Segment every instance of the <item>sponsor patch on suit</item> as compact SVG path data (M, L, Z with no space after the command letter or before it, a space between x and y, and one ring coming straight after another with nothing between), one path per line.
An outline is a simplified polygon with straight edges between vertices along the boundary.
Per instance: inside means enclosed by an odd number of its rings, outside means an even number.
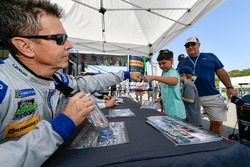
M21 122L15 123L11 123L6 126L4 130L4 137L5 139L10 138L16 138L21 136L25 134L34 129L39 122L40 120L40 116L38 115L36 115L28 119Z
M32 99L28 99L19 101L17 105L18 105L18 107L15 113L15 115L13 119L14 120L22 119L22 118L27 116L32 115L34 114L38 107L38 106L35 102L34 98Z
M25 97L34 96L35 95L35 91L32 87L31 89L27 89L15 90L15 97L17 98L21 98Z

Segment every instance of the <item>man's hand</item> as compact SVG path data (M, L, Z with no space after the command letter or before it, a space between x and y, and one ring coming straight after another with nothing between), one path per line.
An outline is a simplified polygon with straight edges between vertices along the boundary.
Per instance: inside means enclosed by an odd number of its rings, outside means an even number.
M80 125L87 116L88 114L94 110L94 105L90 97L89 96L85 96L85 95L82 91L77 93L74 96L70 97L68 102L64 110L64 114L68 116L77 126Z
M232 88L227 89L227 90L226 94L227 92L227 97L230 98L233 96L237 96L238 95L237 91Z
M132 80L136 80L134 81L140 82L142 80L141 73L139 72L130 72L130 79Z

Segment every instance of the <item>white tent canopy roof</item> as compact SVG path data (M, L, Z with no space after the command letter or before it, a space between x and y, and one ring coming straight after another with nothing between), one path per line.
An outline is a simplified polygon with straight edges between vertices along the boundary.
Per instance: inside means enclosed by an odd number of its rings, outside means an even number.
M243 76L241 77L234 77L230 78L231 80L232 86L236 88L242 87L239 85L242 85L244 87L250 87L250 76ZM220 81L219 84L219 88L225 88L224 84Z
M62 19L62 22L71 41L74 47L73 52L90 53L94 53L99 54L103 53L114 54L140 55L145 56L150 56L161 49L163 47L171 40L186 29L195 23L199 19L204 16L224 0L50 0L57 3L65 9L65 15Z

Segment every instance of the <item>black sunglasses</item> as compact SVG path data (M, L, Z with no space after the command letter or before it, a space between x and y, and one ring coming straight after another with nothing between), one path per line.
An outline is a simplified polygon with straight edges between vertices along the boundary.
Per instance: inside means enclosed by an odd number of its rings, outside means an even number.
M19 36L15 36L18 37L26 38L35 39L42 39L51 40L55 40L58 46L59 45L64 45L67 39L67 35L65 34L56 34L52 35L35 35Z
M195 46L197 44L194 42L190 42L184 45L187 49L188 48L191 46Z

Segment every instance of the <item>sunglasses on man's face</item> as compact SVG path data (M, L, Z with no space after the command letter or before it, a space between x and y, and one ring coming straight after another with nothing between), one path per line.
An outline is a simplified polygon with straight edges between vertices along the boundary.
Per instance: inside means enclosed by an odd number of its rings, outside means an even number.
M184 48L189 48L191 46L195 46L197 44L194 42L190 42L184 45L186 47Z
M52 40L56 41L57 45L64 45L67 39L67 35L65 34L55 34L51 35L36 35L20 36L16 36L19 37L31 39L39 39Z

